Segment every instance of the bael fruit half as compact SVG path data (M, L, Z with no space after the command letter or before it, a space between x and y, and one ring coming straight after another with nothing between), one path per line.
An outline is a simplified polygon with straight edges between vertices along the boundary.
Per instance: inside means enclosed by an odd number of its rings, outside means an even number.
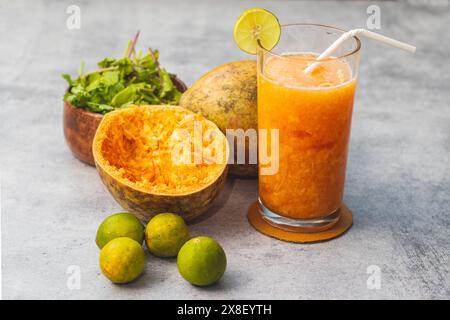
M233 35L236 43L240 49L249 54L256 54L257 52L258 40L264 49L271 50L278 43L281 32L281 28L276 16L267 10L260 8L254 8L246 11L241 14L235 24Z
M170 213L161 213L152 218L146 227L145 234L145 239L147 247L152 254L161 257L175 257L183 245L189 238L189 233L188 228L183 219L183 218L176 214Z
M221 278L225 271L227 262L225 252L217 241L209 237L200 236L192 239L185 243L178 254L177 263L180 274L189 282L194 285L201 286L205 286L210 285L216 282Z
M97 246L101 249L110 241L116 238L121 237L128 237L142 244L144 237L144 227L139 220L131 213L124 212L114 214L106 218L100 225L97 231L96 238L96 242Z
M155 215L162 212L172 212L180 215L187 221L197 218L208 209L223 187L227 173L228 143L226 138L216 125L202 116L179 106L131 106L105 114L95 134L93 145L93 154L97 169L104 184L118 203L144 221L148 221Z

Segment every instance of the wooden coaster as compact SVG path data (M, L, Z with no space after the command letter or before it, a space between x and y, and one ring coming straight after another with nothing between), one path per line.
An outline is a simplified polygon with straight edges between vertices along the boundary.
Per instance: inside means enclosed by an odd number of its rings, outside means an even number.
M316 233L309 233L291 232L274 227L262 218L258 211L258 202L256 201L249 207L247 216L250 224L258 231L263 234L280 240L296 243L311 243L325 241L341 236L352 226L352 214L349 208L344 205L341 208L341 215L339 220L332 228Z

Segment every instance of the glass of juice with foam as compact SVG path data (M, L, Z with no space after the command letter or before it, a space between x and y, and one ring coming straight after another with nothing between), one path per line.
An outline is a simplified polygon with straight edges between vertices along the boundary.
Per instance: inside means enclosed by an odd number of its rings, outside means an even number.
M259 212L267 222L279 228L296 232L320 232L333 226L339 219L343 198L350 130L360 51L360 40L356 37L352 37L343 43L333 56L318 63L311 73L303 70L315 62L318 55L330 46L345 30L322 25L302 24L282 25L280 41L272 50L268 51L260 45L257 52L258 72L258 124L260 135L259 154ZM275 153L271 155L271 164L260 160L271 150L277 150L278 158L274 159ZM260 134L265 131L269 132L274 130L278 131L278 139L270 139L271 134ZM263 170L268 166L274 167L278 170ZM275 167L272 161L279 161Z

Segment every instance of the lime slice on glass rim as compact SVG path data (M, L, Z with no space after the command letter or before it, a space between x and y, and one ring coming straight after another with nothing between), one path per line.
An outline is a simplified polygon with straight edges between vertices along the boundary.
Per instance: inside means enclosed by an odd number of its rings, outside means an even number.
M260 8L254 8L246 11L241 14L235 24L233 35L236 43L240 49L249 54L256 54L257 52L258 41L266 50L270 50L275 47L279 40L281 32L281 27L276 16L267 10Z

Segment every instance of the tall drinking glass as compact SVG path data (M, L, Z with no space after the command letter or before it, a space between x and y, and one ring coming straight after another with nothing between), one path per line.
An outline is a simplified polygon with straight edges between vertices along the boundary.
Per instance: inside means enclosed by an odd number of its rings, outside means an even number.
M343 196L350 130L360 51L360 40L356 37L347 40L332 57L324 60L309 74L303 71L306 67L315 62L316 57L334 42L345 30L323 25L303 24L282 25L281 38L276 47L269 51L259 46L257 55L258 69L258 124L260 136L259 159L259 212L266 221L275 226L286 230L300 232L317 232L332 227L339 219ZM261 161L261 157L274 148L273 143L278 143L278 160L271 154L271 164ZM271 134L262 135L261 131L278 130L278 142L271 138L261 144L261 139ZM266 174L263 169L277 161L278 170Z

